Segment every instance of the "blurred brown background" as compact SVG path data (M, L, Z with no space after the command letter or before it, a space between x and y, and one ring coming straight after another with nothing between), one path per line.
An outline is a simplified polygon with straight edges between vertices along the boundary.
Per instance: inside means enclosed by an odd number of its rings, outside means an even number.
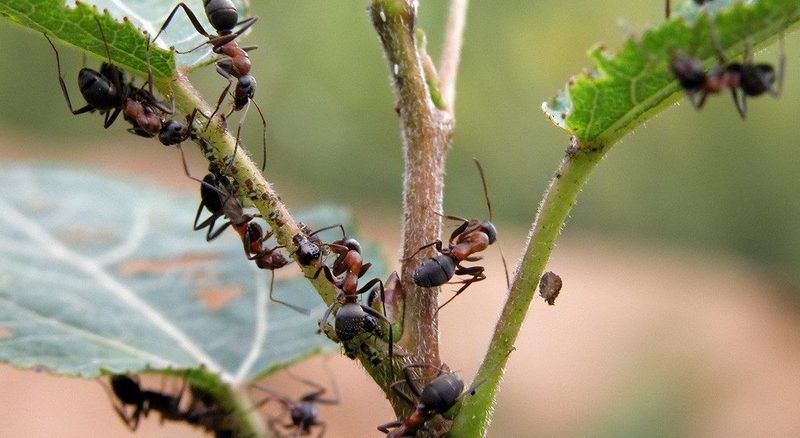
M782 98L751 100L749 119L741 123L728 97L713 99L699 114L686 104L668 110L629 137L612 152L590 181L549 267L564 277L565 289L553 308L537 300L513 353L490 436L800 436L800 329L798 275L800 263L800 205L795 195L800 164L795 160L800 106L800 37L787 38L788 76ZM259 81L258 99L270 119L268 176L291 208L325 200L351 206L365 235L383 243L388 259L396 260L402 163L387 69L361 0L256 3L253 13L262 17L249 41L262 47L254 55L254 71ZM662 21L662 2L535 2L519 0L498 4L472 2L457 103L458 129L448 164L447 211L468 217L485 214L471 157L480 157L487 171L504 249L511 260L519 251L541 193L568 140L546 120L537 108L572 75L590 64L583 52L599 39L615 48L629 31ZM1 161L47 160L107 169L121 176L146 180L195 195L196 186L182 176L177 154L127 134L120 125L104 132L97 116L70 117L59 93L51 51L42 37L1 22L0 31L0 125ZM98 384L0 367L0 436L52 437L129 436ZM443 358L467 379L475 373L502 300L503 279L496 248L486 252L490 279L452 303L442 315ZM343 391L343 405L322 410L331 436L377 436L376 425L392 418L385 401L354 363L338 356L332 363ZM421 2L422 23L434 48L438 47L446 2ZM140 436L198 436L199 431L159 423L153 416L141 424ZM217 95L223 83L212 68L195 75L208 97ZM278 374L266 383L293 395L305 390ZM64 49L65 75L73 78L80 65L80 55ZM321 375L319 360L297 366L297 374ZM249 120L246 144L257 145L259 124ZM757 57L773 63L778 52L773 47ZM203 170L203 162L193 155L192 169ZM335 168L349 169L330 177Z

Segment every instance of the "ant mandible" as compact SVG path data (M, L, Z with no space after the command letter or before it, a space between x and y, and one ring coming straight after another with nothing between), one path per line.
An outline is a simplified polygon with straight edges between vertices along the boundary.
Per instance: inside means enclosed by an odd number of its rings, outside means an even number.
M334 398L325 398L326 388L316 382L298 377L287 371L288 376L315 389L305 394L295 401L284 395L263 386L255 385L253 387L272 396L258 403L262 405L268 403L273 397L280 403L284 411L289 414L291 422L281 426L292 431L292 436L299 435L310 435L312 427L316 426L321 428L317 438L324 437L328 425L319 419L318 405L338 405L340 401L340 394L338 385L326 362L322 363L332 383L334 394ZM276 423L279 418L271 418L270 425Z
M748 43L743 62L734 61L727 62L717 40L711 33L718 56L718 64L710 72L706 73L701 62L696 58L677 52L673 54L670 66L671 71L675 76L690 101L695 108L700 109L704 106L708 94L717 94L727 89L731 91L732 98L740 116L745 119L747 111L747 97L755 97L768 93L776 98L780 96L784 80L785 64L784 40L782 32L779 41L779 62L777 72L771 64L763 63L757 64L753 62L751 49ZM739 88L742 93L741 98L738 92Z
M392 384L391 388L404 400L416 408L406 419L389 422L378 426L378 430L387 434L389 438L395 438L413 436L428 421L437 415L445 413L462 400L465 395L474 395L475 387L464 392L464 382L456 373L446 372L439 368L428 364L410 364L403 368L405 379ZM439 370L439 375L420 389L410 371L414 368L429 368ZM417 401L397 387L404 382L410 389Z
M469 275L468 279L448 284L463 284L452 297L439 307L439 310L454 299L473 283L486 279L483 266L462 267L460 262L467 261L477 261L483 258L474 254L484 250L496 241L497 237L496 229L492 221L493 215L484 173L481 164L477 159L473 159L479 171L489 214L489 220L485 221L474 219L468 220L464 218L436 213L445 218L463 222L452 233L449 239L448 248L443 248L442 240L437 240L421 247L413 254L407 260L412 258L425 248L434 247L440 254L426 260L413 272L413 281L418 286L427 288L440 286L447 283L456 275ZM502 261L505 267L505 259L501 252ZM509 284L508 274L506 270L506 279Z
M665 0L665 15L668 20L671 16L671 0ZM701 6L712 1L713 0L693 0L694 2L697 6Z
M323 326L332 312L338 307L335 317L334 325L336 334L340 341L346 342L363 333L368 333L383 338L383 331L377 319L387 323L389 327L389 356L393 356L393 335L391 322L385 315L385 296L383 282L378 278L372 279L359 289L358 284L359 279L365 275L372 263L364 263L361 254L361 245L356 239L347 236L342 225L338 224L318 230L310 235L312 236L322 231L339 227L342 232L342 239L324 245L338 255L331 268L324 264L318 268L313 278L317 279L320 273L324 272L326 279L332 283L339 291L338 296L328 308L319 322L319 328L318 332L322 332ZM374 285L378 285L383 307L383 314L358 302L358 295L369 292Z
M207 18L216 31L218 35L210 35L203 27L192 10L183 2L177 4L172 10L152 41L157 40L160 35L167 27L179 9L183 10L198 33L206 37L207 41L185 52L178 51L177 53L189 53L207 44L212 45L212 51L225 57L215 63L217 72L227 80L228 84L220 95L216 107L209 117L210 120L217 114L235 79L237 83L233 94L234 100L231 112L245 110L240 120L236 137L236 147L238 148L241 129L249 107L249 103L253 103L259 113L263 129L263 152L262 171L266 165L266 120L261 109L253 99L256 87L256 79L250 74L251 66L248 52L257 49L257 46L240 47L235 40L240 36L257 21L259 17L251 17L239 22L236 6L231 0L204 0L204 7ZM239 31L233 32L235 26L240 26Z

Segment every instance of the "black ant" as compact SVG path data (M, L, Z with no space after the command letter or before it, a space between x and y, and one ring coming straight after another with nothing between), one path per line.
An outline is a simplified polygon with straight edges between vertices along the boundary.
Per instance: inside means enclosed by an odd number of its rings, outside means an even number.
M332 283L339 291L335 300L328 308L319 322L319 333L332 312L336 309L334 325L336 334L340 341L346 342L363 333L368 333L382 338L384 333L378 321L379 319L389 325L389 353L392 357L393 338L391 321L386 318L384 305L382 314L373 309L358 302L358 295L371 291L372 286L378 285L382 302L386 302L383 283L379 278L372 279L359 289L358 284L359 279L365 275L372 263L363 263L360 243L355 239L346 235L343 226L339 224L318 230L312 235L331 228L340 228L342 232L342 239L324 245L338 256L331 267L324 265L319 267L313 278L317 279L320 273L324 272L326 279Z
M112 406L117 414L131 431L135 431L142 416L147 417L150 411L159 412L162 421L166 420L182 422L192 425L204 427L208 431L214 432L219 436L229 436L231 432L224 423L227 416L214 406L201 406L199 398L193 397L186 409L181 409L181 402L187 386L186 377L177 395L170 395L160 392L143 389L138 381L126 375L112 375L110 379L111 389L103 385L112 400L119 400L119 405L115 401ZM133 411L129 413L126 406L133 406Z
M665 15L668 20L671 16L671 0L666 0L665 3ZM713 0L693 0L694 2L697 6L701 6L707 3L709 3Z
M416 432L428 421L437 415L446 413L467 395L474 395L475 389L474 387L465 392L463 380L456 374L451 372L445 372L441 369L428 364L410 364L403 368L405 379L392 384L391 388L404 400L416 408L406 419L390 422L377 426L378 431L388 434L388 438L394 438L415 436ZM439 375L432 380L421 389L411 374L412 368L431 368L439 371ZM398 388L404 382L413 394L413 398Z
M318 405L338 405L340 401L340 394L337 382L326 363L324 363L325 370L329 377L333 387L334 398L325 398L326 388L319 384L310 380L303 379L287 372L291 378L314 388L311 392L305 394L295 401L286 396L265 387L254 385L255 388L272 396L258 403L264 405L273 398L280 403L284 411L289 414L291 422L279 426L292 430L292 436L301 435L310 435L312 427L316 426L321 428L317 438L323 437L326 431L327 424L319 419ZM270 419L270 425L274 427L279 421L279 417Z
M246 214L241 203L234 194L234 190L228 177L218 170L217 165L211 164L209 168L209 172L201 182L201 201L198 207L193 227L197 231L207 228L206 240L210 241L215 239L226 229L231 225L244 240L247 234L247 226L255 217L262 217L258 214ZM199 221L204 207L212 214L200 223ZM215 229L216 221L223 217L227 219L225 223ZM198 179L190 176L193 180Z
M136 87L131 83L126 83L125 73L113 64L104 31L99 19L94 17L105 45L108 61L103 63L99 72L85 67L80 70L78 77L79 89L87 104L77 110L73 108L62 74L59 54L52 41L45 33L45 37L55 52L60 86L70 112L74 115L97 111L104 115L104 128L110 127L116 120L121 112L133 126L130 132L147 137L159 136L162 140L162 131L164 136L162 141L169 139L176 127L175 123L166 125L159 113L172 114L173 110L157 100L152 93L152 75L148 72L147 83L151 91ZM179 131L183 132L185 127L181 126Z
M418 286L427 288L440 286L447 283L456 275L469 275L468 279L455 282L449 284L463 284L452 297L439 307L439 310L454 299L473 283L486 279L483 266L462 267L460 262L467 261L477 261L483 258L474 254L484 250L496 241L497 235L495 225L491 222L493 215L484 173L479 161L474 159L482 181L484 193L489 213L489 221L474 219L468 220L464 218L436 213L445 218L463 222L452 233L449 239L448 248L443 248L442 240L437 240L421 247L407 259L410 259L425 248L434 247L440 254L426 260L413 272L413 281ZM506 269L506 279L509 284L508 275ZM505 257L502 258L505 267Z
M777 98L781 93L784 77L785 65L784 39L782 33L779 42L780 53L777 74L772 64L762 63L757 64L753 62L751 50L748 43L743 62L735 61L727 62L716 39L714 41L718 54L718 64L710 72L706 73L701 62L696 58L680 53L673 54L670 65L670 69L677 79L692 105L698 109L703 108L708 94L716 94L730 89L735 106L743 120L746 116L747 108L747 97L756 97L768 93ZM739 88L742 92L741 99L738 92Z
M248 53L258 46L240 47L235 40L240 36L257 21L259 17L251 17L239 22L236 6L231 0L204 0L204 7L207 18L216 31L218 35L210 35L203 27L192 10L183 2L177 4L170 13L153 40L156 40L169 24L179 9L183 10L198 33L206 37L207 41L185 52L177 53L189 53L207 44L211 44L213 52L226 57L215 63L217 72L227 80L228 84L221 94L216 107L209 117L213 118L219 110L235 79L237 83L233 94L234 100L231 112L245 110L240 120L236 138L236 145L238 149L240 131L246 115L246 109L249 103L253 103L259 113L263 127L263 148L264 156L262 164L262 170L266 165L266 122L263 113L258 105L253 99L256 87L256 79L250 74L251 64ZM233 27L240 26L238 32L233 32Z

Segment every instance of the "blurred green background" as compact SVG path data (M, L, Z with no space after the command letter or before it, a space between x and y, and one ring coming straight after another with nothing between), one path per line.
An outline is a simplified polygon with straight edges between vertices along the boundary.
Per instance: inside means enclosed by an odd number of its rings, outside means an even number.
M757 260L796 284L800 260L800 205L795 195L800 163L796 160L800 97L799 37L787 37L788 76L783 96L777 101L767 97L751 101L748 121L740 121L727 95L713 98L701 113L684 103L665 112L622 141L592 178L573 215L570 227L735 252ZM259 83L257 98L267 112L269 123L269 179L309 194L303 201L326 199L361 209L396 212L401 198L401 151L387 69L361 0L336 1L254 1L253 13L262 18L247 41L261 46L252 58ZM467 216L483 213L478 180L469 159L479 156L487 170L500 223L529 224L541 194L567 143L567 135L550 124L538 108L572 75L591 65L583 53L598 40L614 49L630 32L663 21L661 2L630 2L618 0L599 3L592 1L556 2L530 1L474 2L470 9L457 98L457 130L448 163L447 211ZM67 137L77 139L63 148L79 147L81 140L127 135L120 125L105 133L95 117L66 118L53 70L54 59L44 39L4 22L0 31L1 123L5 130L18 130L45 140ZM428 33L432 53L437 60L447 2L422 2L421 25ZM196 74L211 97L223 83L210 67ZM80 66L80 56L65 49L67 78ZM247 128L247 144L257 145L259 125L253 117ZM776 47L758 54L758 60L776 61ZM336 186L326 183L339 168Z
M796 196L800 162L796 159L800 142L800 33L787 37L787 80L780 100L766 97L749 101L748 121L742 122L727 95L712 98L700 113L683 100L625 138L591 177L566 231L573 236L600 234L608 239L645 240L650 244L675 246L747 258L785 286L779 289L800 300L800 204ZM402 167L400 141L388 70L362 0L255 1L251 12L262 18L246 41L261 46L252 56L259 85L256 97L268 117L268 177L293 207L322 200L351 206L356 213L400 217ZM570 2L509 0L501 2L471 2L456 103L457 130L447 166L446 211L467 217L484 215L485 208L471 157L479 157L487 171L497 222L522 229L531 222L541 195L568 143L568 135L551 124L540 110L541 102L551 97L570 76L592 66L584 52L600 40L613 50L632 32L663 21L662 0L644 2L579 0ZM71 150L101 138L110 143L129 139L122 122L106 133L98 116L69 117L57 85L52 53L43 37L3 22L0 26L0 128L8 135L30 138ZM662 379L639 373L652 387L625 390L612 408L631 413L623 419L604 415L586 429L616 437L649 430L655 420L680 430L676 407L688 403L683 386L673 386L677 371ZM420 24L428 34L431 53L437 60L447 1L422 1ZM225 82L210 67L194 74L209 100L215 99ZM78 96L73 78L81 64L79 53L63 49L65 74L74 96ZM252 114L245 130L246 142L257 156L260 125ZM777 62L776 46L756 54L759 61ZM662 394L662 398L639 403L638 391Z

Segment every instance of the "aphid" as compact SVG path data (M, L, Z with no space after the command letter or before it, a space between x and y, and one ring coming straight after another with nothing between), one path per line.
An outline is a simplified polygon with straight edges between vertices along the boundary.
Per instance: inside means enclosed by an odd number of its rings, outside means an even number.
M464 382L456 373L447 372L428 364L409 364L402 369L406 378L391 385L392 389L404 400L416 408L406 419L389 422L378 426L378 430L387 434L389 438L410 437L415 436L416 432L422 428L425 423L437 415L445 413L458 403L468 394L474 394L474 387L464 392ZM430 368L439 370L439 375L421 389L411 373L412 368ZM405 384L412 393L413 397L400 390L399 385Z
M334 393L334 398L325 398L326 388L313 381L297 377L289 373L290 377L313 388L311 392L305 394L295 401L286 396L263 386L254 385L253 387L270 395L271 396L258 404L263 405L274 398L280 403L285 413L289 414L290 422L279 425L292 432L292 436L305 435L310 435L312 427L320 427L319 438L323 437L327 426L325 422L319 419L318 405L322 404L329 405L338 405L340 401L339 387L335 378L325 362L324 367L331 381ZM269 423L274 426L278 426L280 418L273 418Z
M463 284L452 297L438 308L441 309L461 293L474 282L482 281L486 278L483 266L462 267L461 263L465 261L477 261L483 258L475 254L481 252L496 241L497 237L496 228L491 221L493 216L485 178L482 168L478 160L474 159L479 171L483 185L484 194L489 212L489 220L467 219L455 216L441 215L446 218L463 222L451 234L447 248L443 248L442 240L437 240L421 247L407 259L411 259L422 250L433 246L440 254L426 260L413 272L413 281L418 286L427 288L439 286L445 284ZM456 275L465 275L470 277L464 280L448 283Z
M703 107L708 95L730 90L736 108L742 118L746 118L747 108L747 97L756 97L767 93L777 98L782 90L785 67L785 57L783 35L780 36L779 47L780 52L777 72L771 64L764 63L754 64L749 44L743 62L735 61L727 62L718 46L718 64L710 72L706 73L701 62L697 59L679 52L674 53L670 64L670 68L693 106L698 109ZM743 93L740 97L739 90Z

